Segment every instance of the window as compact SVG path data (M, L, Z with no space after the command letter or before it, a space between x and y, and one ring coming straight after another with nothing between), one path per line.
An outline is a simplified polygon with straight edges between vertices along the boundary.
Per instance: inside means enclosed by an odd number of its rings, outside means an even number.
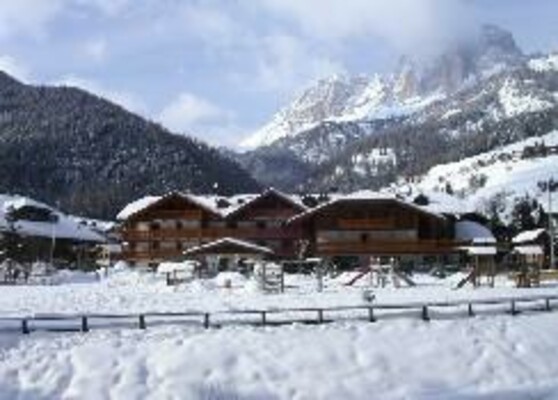
M360 239L362 243L366 243L368 240L368 234L364 233L362 233L360 237Z
M154 250L156 250L160 249L160 243L159 241L156 241L152 242L151 248Z
M258 221L257 220L256 225L259 229L265 229L266 227L266 222L264 221Z
M178 251L182 250L182 243L180 242L176 242L176 250L180 250Z
M176 221L176 229L179 230L183 229L183 225L182 221Z
M227 221L227 228L234 229L236 229L238 225L237 222L238 221Z

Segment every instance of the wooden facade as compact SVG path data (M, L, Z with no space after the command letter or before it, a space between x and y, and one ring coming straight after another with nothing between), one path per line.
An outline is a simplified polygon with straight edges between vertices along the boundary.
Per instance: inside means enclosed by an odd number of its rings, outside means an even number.
M290 221L291 225L300 225L310 239L310 254L318 256L368 255L373 256L385 256L415 254L423 255L452 253L457 251L457 244L454 238L453 223L442 216L427 212L419 207L406 203L394 198L362 199L345 198L334 201L295 217Z
M433 255L456 253L460 244L454 240L454 226L451 220L395 198L340 198L310 209L280 192L270 189L238 206L223 210L196 200L195 196L176 193L165 196L141 210L132 214L122 223L123 259L138 264L156 265L162 261L181 258L185 250L222 238L229 237L239 239L272 249L276 257L290 259L303 257L406 255L412 254Z
M122 223L121 234L123 245L123 259L131 263L155 265L163 261L181 258L185 250L226 237L236 238L271 248L278 257L294 257L294 244L299 235L298 228L285 226L286 220L306 209L275 190L271 189L251 199L236 207L229 207L232 211L220 209L216 204L214 209L197 201L195 196L173 193L162 198L144 209L133 214Z

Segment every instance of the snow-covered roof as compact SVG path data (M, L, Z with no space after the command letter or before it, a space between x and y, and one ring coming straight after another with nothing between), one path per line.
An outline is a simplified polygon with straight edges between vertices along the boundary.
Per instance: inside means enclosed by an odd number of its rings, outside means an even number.
M428 214L437 218L444 218L442 215L431 211L412 203L402 200L392 193L382 192L378 192L365 190L351 193L344 195L333 195L331 200L311 209L310 209L289 219L289 223L305 218L333 205L336 204L352 202L373 201L392 201L407 207L412 208L422 213Z
M230 247L238 250L238 254L273 254L273 250L267 247L257 245L250 242L229 237L226 237L221 239L188 249L183 254L187 256L189 255L202 254L210 254L213 250L217 255L223 248Z
M146 208L160 200L163 196L146 196L130 203L123 208L117 215L117 220L124 220L128 218L132 215Z
M457 240L465 241L469 241L475 244L496 243L496 239L490 230L484 226L479 223L472 221L458 221L455 225L455 236Z
M117 215L117 220L125 220L138 213L150 207L161 200L169 196L174 195L180 196L194 204L195 204L213 214L219 215L223 217L236 210L248 202L259 196L259 194L242 194L228 197L215 195L197 195L186 193L172 192L162 196L146 196L130 203L123 208Z
M81 222L79 218L75 216L65 214L58 210L45 204L23 196L9 195L0 195L0 229L5 231L10 230L22 236L34 236L51 238L75 240L79 241L104 242L105 237L86 224ZM47 210L56 218L51 221L35 221L19 219L10 224L6 218L7 214L10 210L17 210L25 207L32 207Z
M298 196L294 196L288 195L280 191L273 188L269 188L260 194L253 197L244 202L238 207L234 209L228 210L226 216L231 216L229 215L235 214L243 209L248 207L260 199L271 194L272 194L282 199L288 203L299 209L301 212L307 210L307 207L303 204L301 200Z
M522 255L543 255L544 253L542 246L532 245L521 245L523 246L518 246L514 247L514 252Z
M473 255L496 255L497 253L497 248L494 246L466 246L460 248L468 253L468 254Z
M539 239L542 234L547 231L543 228L539 228L539 229L530 230L521 232L512 239L512 243L526 243L535 241Z

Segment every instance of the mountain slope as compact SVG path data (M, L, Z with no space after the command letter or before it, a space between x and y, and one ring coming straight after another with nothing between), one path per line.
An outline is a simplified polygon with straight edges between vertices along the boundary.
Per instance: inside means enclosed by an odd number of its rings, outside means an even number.
M463 200L465 209L481 211L488 215L496 211L505 222L510 220L513 207L519 200L527 198L535 200L547 210L548 204L548 195L539 188L539 183L558 175L558 131L553 131L543 136L522 140L506 146L452 163L437 165L410 183L393 184L392 188L411 197L424 193L428 195L447 192ZM555 195L552 207L555 211L558 206L558 200Z
M242 192L256 190L259 185L241 167L205 144L183 136L174 135L155 123L147 121L107 101L79 89L63 87L39 87L22 84L2 72L0 78L0 192L15 192L55 204L65 210L102 218L112 218L123 205L136 198L149 193L159 193L174 189L208 192L216 190L225 193Z
M283 189L329 190L333 188L346 191L367 188L375 189L388 185L396 179L409 179L425 173L433 166L458 160L530 137L543 135L558 128L558 70L555 55L526 56L521 52L510 33L488 25L482 29L477 37L455 45L434 58L420 63L415 60L404 59L395 73L381 78L384 89L375 91L383 96L368 96L368 102L345 101L336 107L342 112L322 118L317 112L311 127L301 131L294 131L281 138L238 157L239 161L267 184L284 184L284 180L274 183L273 168L266 168L262 153L268 158L274 153L289 154L289 158L303 164L304 170ZM317 96L314 100L315 107L323 101ZM370 79L377 86L380 77ZM249 167L256 163L260 164L258 170ZM358 97L367 92L366 88L359 91ZM295 101L291 111L298 109ZM266 175L257 175L264 170Z
M416 60L410 57L402 57L398 67L394 73L383 76L376 74L369 77L362 75L354 77L339 75L320 80L314 85L305 90L294 102L277 113L268 124L244 140L242 145L247 148L255 148L269 145L280 139L298 136L325 121L329 122L366 121L408 115L422 109L432 103L458 91L466 85L471 85L502 70L509 70L524 64L525 58L510 33L492 25L482 26L477 36L460 40L439 55L428 60Z

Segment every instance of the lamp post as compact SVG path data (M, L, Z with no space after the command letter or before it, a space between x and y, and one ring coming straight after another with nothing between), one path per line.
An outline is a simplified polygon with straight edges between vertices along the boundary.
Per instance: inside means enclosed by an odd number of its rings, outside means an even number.
M554 239L555 241L554 229L554 225L552 219L552 193L558 190L558 181L556 181L552 178L547 179L549 180L539 182L538 185L540 189L544 192L548 192L548 230L550 238L550 267L551 269L555 266Z

